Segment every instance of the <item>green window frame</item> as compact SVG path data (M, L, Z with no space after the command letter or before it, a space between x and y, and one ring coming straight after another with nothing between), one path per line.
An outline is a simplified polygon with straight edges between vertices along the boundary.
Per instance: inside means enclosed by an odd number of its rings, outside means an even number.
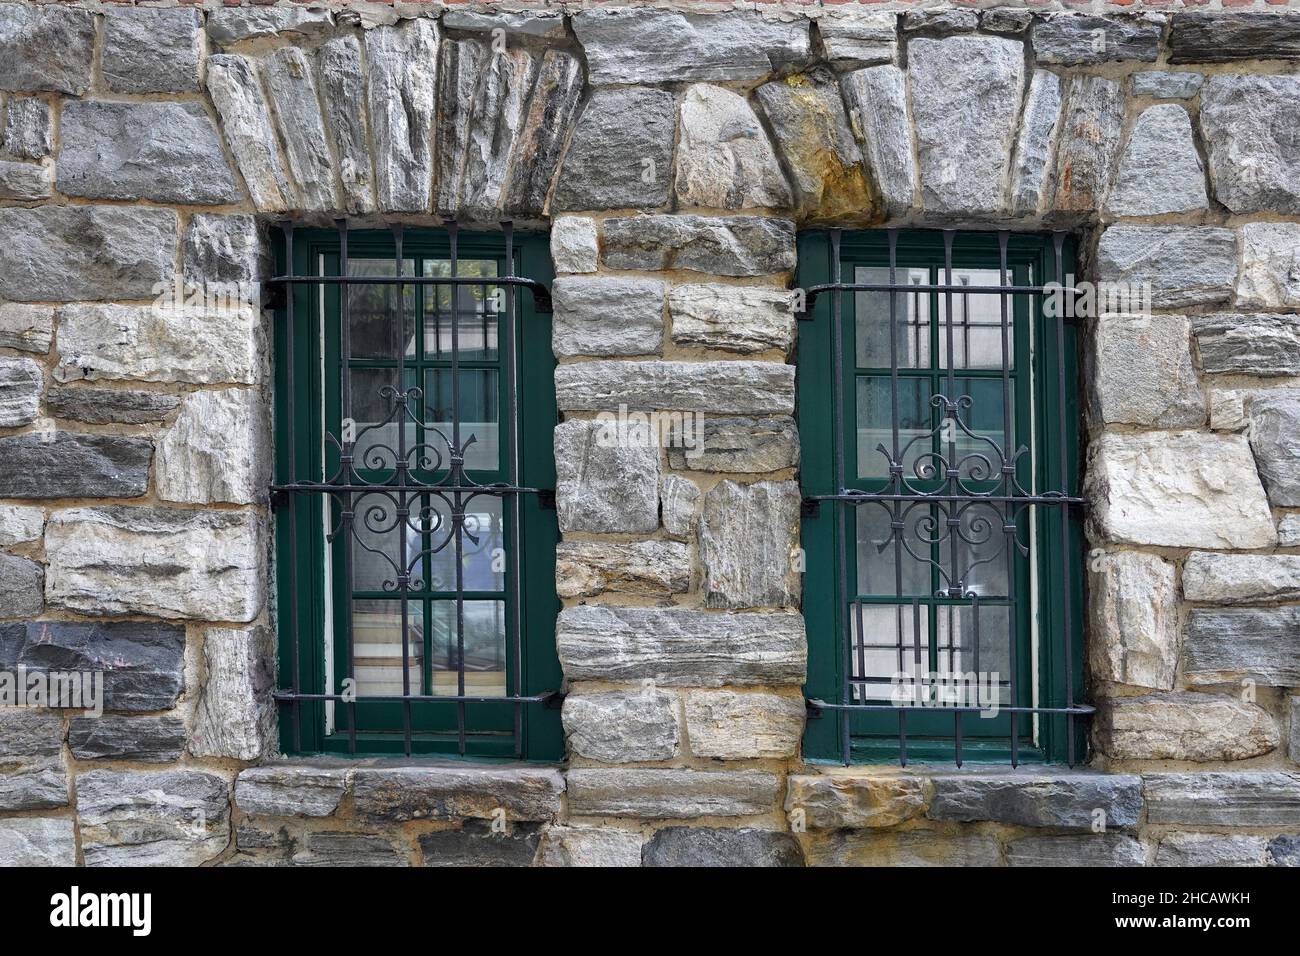
M278 285L287 290L275 315L276 545L281 746L286 753L375 755L422 754L554 761L563 757L563 735L556 703L562 677L555 649L556 597L553 429L557 420L549 308L523 284L347 284L305 281ZM338 277L346 254L349 275L395 276L399 247L405 278L525 277L549 289L552 268L546 236L452 229L354 230L294 229L276 242L276 276ZM393 481L399 440L409 463L402 481L431 487L406 495L337 490ZM509 493L440 493L437 484L520 489ZM402 326L395 321L399 287L405 306ZM459 381L457 414L452 414L452 381ZM350 389L351 415L343 415L345 388Z
M827 231L800 234L798 287L825 286L800 322L797 364L805 568L803 603L809 641L808 695L812 712L803 743L808 759L850 762L1075 762L1086 746L1082 692L1083 540L1078 496L1080 429L1076 327L1047 313L1044 295L943 292L948 286L1037 288L1073 272L1074 243L1066 236L903 230ZM990 659L1007 672L984 687L999 703L996 716L981 716L974 705L990 703L956 676L988 670ZM838 289L835 285L888 285L921 285L923 292L895 292L891 335L890 291ZM1012 443L1003 440L1005 395L1010 395ZM1003 374L1001 304L1005 297L1007 372ZM981 302L992 303L995 318L980 327ZM992 450L995 445L1027 448L1020 456ZM1029 556L1011 544L1010 526ZM952 407L954 388L965 404Z

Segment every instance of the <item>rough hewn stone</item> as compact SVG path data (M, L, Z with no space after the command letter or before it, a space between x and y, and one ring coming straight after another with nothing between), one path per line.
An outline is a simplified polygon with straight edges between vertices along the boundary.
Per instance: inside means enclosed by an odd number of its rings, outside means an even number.
M997 7L980 12L980 27L988 32L1010 35L1018 35L1026 32L1033 21L1033 11L1028 9L1009 7Z
M785 208L791 204L791 193L766 134L752 108L742 96L725 88L696 83L687 90L680 107L680 129L676 160L675 189L678 205L733 210L768 207Z
M46 392L46 404L55 417L95 424L142 424L162 421L180 404L180 397L169 393L161 392L66 386L57 386Z
M669 462L672 468L697 471L760 474L795 467L799 461L799 439L793 420L787 417L757 419L743 418L704 418L702 434L694 436L695 447L669 447Z
M27 498L95 497L133 498L143 495L147 489L153 446L149 439L65 432L21 434L0 438L0 457L8 466L0 476L0 496Z
M552 826L543 834L536 861L539 866L610 867L636 867L641 865L641 856L644 839L639 832L600 827Z
M675 96L667 91L640 87L596 91L579 117L568 148L552 204L556 210L590 210L661 207L668 202L676 118Z
M250 504L266 499L270 470L270 411L258 392L248 389L199 390L186 396L174 423L158 442L155 464L155 484L158 496L167 501L205 504L215 502ZM238 455L230 455L232 445L241 450Z
M557 274L572 273L594 273L597 269L599 252L596 223L590 218L575 216L558 216L552 222L550 237L550 246L553 264Z
M1140 777L1130 775L1043 771L1039 773L982 773L939 775L932 779L934 790L926 814L930 819L962 822L991 821L1021 826L1089 829L1094 827L1096 810L1104 811L1106 827L1113 829L1131 828L1139 824L1142 807Z
M222 778L210 772L185 769L150 772L95 770L80 775L77 780L78 810L83 855L87 866L159 865L194 866L208 861L225 849L230 838L229 784Z
M63 738L63 722L59 713L51 710L6 707L0 710L0 811L49 809L65 806L69 803L67 768L62 752Z
M69 818L54 819L33 817L19 817L0 820L0 867L43 867L47 866L74 867L76 860L75 821Z
M688 478L670 474L663 476L660 492L660 507L663 526L666 533L676 538L686 538L693 534L698 518L699 504L701 493L698 486Z
M1145 851L1142 844L1135 838L1124 834L1106 832L1083 835L1034 836L1013 840L1006 845L1007 861L1010 866L1089 867L1136 867L1144 865Z
M116 93L160 93L193 92L199 90L199 63L202 50L202 16L198 10L182 8L153 9L135 7L120 9L104 9L103 44L101 55L101 70L108 88Z
M1276 866L1300 867L1300 836L1287 835L1277 837L1269 841L1268 850L1269 865Z
M156 622L86 622L44 621L0 626L0 666L11 671L21 665L30 673L64 672L103 673L103 708L108 711L137 713L166 710L174 707L185 686L184 666L185 628Z
M445 29L479 32L503 31L507 34L550 39L559 39L565 35L565 21L560 11L528 11L493 13L485 13L461 9L448 9L441 18Z
M48 306L5 303L0 305L0 347L42 354L47 353L52 340L54 321L54 309Z
M793 557L800 511L800 494L796 483L763 481L745 485L723 480L705 495L699 547L706 606L723 608L792 607L799 605L800 579Z
M554 441L557 474L556 497L560 531L621 532L647 532L658 527L659 452L657 438L646 429L638 429L614 422L571 420L556 426Z
M178 224L176 212L161 209L94 206L44 206L35 208L0 209L0 298L16 301L92 301L152 298L157 285L172 280Z
M49 520L45 541L49 564L46 581L47 600L54 605L88 614L148 614L166 618L247 622L256 617L264 602L266 581L264 529L258 516L250 512L200 511L112 506L101 508L77 508L59 512Z
M1055 156L1051 210L1091 216L1100 208L1111 186L1123 126L1124 102L1122 87L1118 82L1099 76L1075 74L1066 79Z
M1300 600L1300 555L1234 555L1205 552L1192 552L1184 563L1183 588L1187 600L1211 603L1272 603Z
M218 54L208 58L206 63L208 91L221 118L225 138L255 205L261 212L281 212L290 208L292 200L290 186L277 150L269 111L253 64L243 56Z
M1114 17L1062 14L1036 21L1032 26L1030 37L1037 62L1066 66L1089 65L1112 61L1154 62L1158 57L1160 41L1166 18L1156 14L1143 14L1132 17Z
M296 843L291 859L292 865L314 867L396 867L408 865L405 852L386 836L362 833L335 831L315 831L306 833Z
M276 707L270 696L275 684L275 636L270 628L259 625L249 628L232 629L208 628L204 638L204 685L195 713L190 752L199 756L214 756L253 761L275 751Z
M809 29L806 22L783 22L753 13L693 14L645 8L585 9L572 17L572 27L586 55L591 82L595 85L699 81L755 80L807 59L809 52Z
M1095 505L1091 520L1100 537L1115 543L1190 548L1247 549L1271 546L1276 540L1276 532L1245 436L1186 432L1153 432L1141 434L1104 434L1091 446L1085 494Z
M642 854L642 865L649 867L802 867L804 863L802 851L796 839L789 833L750 828L667 827L657 831L645 845Z
M1102 752L1116 760L1185 760L1199 763L1244 759L1270 752L1279 745L1278 732L1267 712L1255 705L1235 698L1196 693L1175 693L1160 696L1113 698L1103 701L1094 726L1097 743Z
M1222 228L1126 224L1109 227L1100 238L1097 257L1099 279L1114 283L1128 283L1131 287L1151 283L1152 305L1158 309L1173 309L1193 305L1212 305L1230 300L1237 278L1237 240L1233 231ZM1058 152L1067 145L1061 142Z
M1242 374L1263 377L1300 375L1300 316L1280 314L1230 314L1221 313L1195 317L1193 324L1202 366L1208 374Z
M928 778L919 776L883 775L856 773L795 775L788 778L784 809L787 815L802 812L802 823L809 829L874 828L891 827L924 814L934 789Z
M1051 166L1061 110L1061 81L1058 75L1046 70L1035 70L1025 101L1024 112L1016 142L1010 177L1009 210L1014 215L1034 216L1043 209L1049 170Z
M537 218L545 213L552 184L560 165L560 158L581 101L584 84L582 66L576 58L562 51L548 50L543 57L538 76L511 162L513 168L507 202L508 212L523 218Z
M1266 865L1267 838L1257 836L1228 836L1216 834L1173 832L1162 837L1156 851L1154 865L1162 867L1237 867Z
M354 805L358 816L379 821L400 822L416 819L447 820L464 818L491 819L501 810L509 820L545 821L559 813L561 795L565 789L565 779L557 770L540 767L510 768L430 765L393 768L360 767L354 771Z
M1025 62L1020 42L985 36L955 36L942 39L915 39L908 46L912 110L914 115L922 200L926 213L940 217L992 216L998 213L1020 112Z
M904 34L921 33L937 36L946 36L958 33L973 32L978 26L978 11L969 9L956 8L952 9L909 10L903 12L902 29Z
M561 365L556 372L557 401L561 410L612 410L626 404L630 409L663 410L737 415L792 414L794 398L794 366L758 361L726 361L692 362L646 361L636 362L604 361Z
M1236 304L1239 309L1291 309L1300 307L1300 223L1247 223L1241 229L1241 268L1236 287Z
M455 867L522 867L532 865L541 837L540 824L518 824L505 831L494 828L492 824L485 821L467 821L460 828L440 830L424 834L420 838L423 865Z
M1114 186L1106 205L1108 213L1113 216L1155 216L1170 213L1185 213L1206 210L1208 206L1204 171L1194 143L1190 117L1184 107L1174 104L1161 104L1144 110L1136 121L1121 159Z
M1110 313L1099 316L1093 325L1092 384L1098 418L1105 424L1125 424L1165 428L1194 427L1204 424L1206 417L1205 399L1199 387L1190 349L1190 322L1186 316L1125 314Z
M775 774L760 770L704 771L685 769L650 769L610 768L606 769L573 769L567 774L569 810L573 815L624 817L647 819L686 819L703 816L734 817L768 813L775 809L781 782Z
M475 99L489 56L488 45L479 39L455 39L444 43L441 50L440 83L438 94L437 133L438 138L436 208L440 215L454 218L459 208L460 194Z
M246 283L249 287L235 292L256 293L257 283L271 271L270 244L264 230L255 217L248 215L196 214L188 221L182 240L182 270L185 281L195 283ZM255 306L260 303L249 300L246 304Z
M44 509L36 506L8 505L0 505L0 547L6 547L39 539L43 533L45 518Z
M684 708L687 738L692 755L726 760L745 759L784 759L797 755L806 717L805 705L802 697L762 692L744 693L728 690L697 690L684 693Z
M431 206L432 142L439 40L439 29L431 19L412 19L393 26L382 26L365 32L366 57L369 68L369 105L379 206L382 211L425 212Z
M329 31L333 24L333 16L329 10L298 7L244 7L240 8L219 8L211 12L208 19L208 35L218 44L229 45L248 40L273 36L280 33L290 33L306 36L318 35Z
M1279 536L1279 545L1286 547L1300 547L1300 514L1284 515L1279 522L1278 532Z
M760 352L772 349L788 351L792 345L794 320L791 294L785 289L714 284L686 284L672 287L668 295L669 310L672 317L672 339L677 345L746 353Z
M6 596L5 606L0 611L0 617L32 617L40 615L44 609L43 572L41 565L27 558L6 554L0 554L0 592Z
M561 277L554 282L553 349L557 357L588 356L626 356L656 354L662 349L666 285L658 280L610 277Z
M651 681L664 686L786 685L801 683L805 676L806 644L802 616L788 613L756 614L712 613L682 608L644 608L583 605L564 609L560 614L557 635L557 652L569 680Z
M795 267L794 224L787 220L745 216L720 217L656 215L606 219L603 224L602 262L610 268L647 271L679 269L724 276L757 276L790 271Z
M337 210L340 204L334 189L334 177L317 88L310 62L305 54L295 47L283 47L261 61L261 69L284 151L287 170L295 188L296 208L315 211Z
M94 60L96 21L94 11L63 6L28 6L13 4L0 8L0 90L22 91L49 91L77 95L84 93L90 85Z
M1189 617L1185 645L1184 677L1191 684L1237 683L1246 678L1267 686L1284 687L1300 685L1300 607L1285 607L1274 609L1193 609Z
M375 211L374 170L369 147L370 126L365 102L367 78L362 65L360 44L355 36L345 35L327 41L317 52L317 65L325 126L338 161L337 171L347 210L353 213L366 213Z
M51 197L53 185L53 167L22 162L0 161L0 199L22 201L36 201Z
M1250 425L1250 444L1270 502L1276 507L1300 506L1300 389L1281 389L1257 394L1250 402L1247 413Z
M676 757L680 749L680 735L677 723L675 697L656 691L652 685L636 691L616 691L591 694L571 693L565 699L562 716L570 752L577 756L609 763L668 760Z
M260 766L241 771L235 783L235 801L240 810L254 816L274 816L327 817L336 812L350 784L352 768L347 764L328 765L285 763Z
M832 15L829 11L816 22L825 57L836 66L854 68L894 62L898 52L897 29L897 15L892 12L855 13L850 15Z
M841 85L848 108L850 124L860 142L865 162L886 214L891 217L906 216L916 204L915 190L916 174L912 145L912 122L903 71L892 65L882 65L856 71L841 78Z
M1131 78L1132 93L1136 96L1147 96L1163 99L1191 99L1200 91L1205 80L1204 75L1194 72L1148 71L1133 74Z
M44 390L44 379L42 367L31 359L0 357L0 427L10 428L28 424L39 416L41 396Z
M1089 641L1092 672L1098 679L1128 685L1166 690L1173 688L1177 662L1179 631L1176 567L1158 556L1131 551L1109 552L1090 564L1093 573L1089 609L1093 635L1104 635L1104 639Z
M689 547L681 543L665 541L609 542L597 541L566 541L557 545L556 560L557 593L561 598L589 597L605 592L657 596L684 592L689 588L691 571Z
M185 724L181 718L168 716L147 716L131 717L107 715L98 718L78 717L69 721L68 744L73 756L80 760L107 759L160 763L167 763L180 759L185 743Z
M1239 827L1300 826L1300 776L1294 773L1245 771L1234 772L1162 773L1144 775L1143 782L1148 822L1152 824Z
M505 217L512 153L524 127L530 92L537 74L537 62L527 50L508 50L492 57L485 69L483 79L473 104L459 208L466 216L479 221L496 221Z
M53 148L53 123L50 105L43 100L33 97L9 97L3 132L0 136L0 151L20 159L39 160L50 154Z
M1170 61L1174 63L1215 63L1254 59L1300 59L1300 24L1287 16L1273 16L1250 12L1212 11L1208 12L1180 13L1174 17L1170 39Z
M989 834L970 831L922 830L892 831L842 829L815 834L802 841L808 866L863 866L896 867L942 866L963 868L1001 866L1002 860L997 838Z

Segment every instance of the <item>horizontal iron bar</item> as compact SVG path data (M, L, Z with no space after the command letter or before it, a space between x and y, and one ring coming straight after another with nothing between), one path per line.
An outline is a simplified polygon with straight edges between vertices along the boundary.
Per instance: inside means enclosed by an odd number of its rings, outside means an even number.
M1057 496L1000 496L972 494L964 495L930 494L890 494L862 492L858 493L845 492L837 495L816 495L804 497L806 501L887 502L923 502L927 501L1008 503L1086 505L1088 500L1079 497Z
M405 695L370 695L346 696L339 694L296 693L291 690L278 690L272 695L275 700L284 702L303 701L331 701L347 703L385 702L472 703L502 703L511 704L534 703L549 705L556 694L552 692L527 696L467 696Z
M910 712L921 710L932 711L941 710L947 712L970 712L975 713L986 712L994 707L992 703L982 706L973 705L951 706L938 705L934 706L917 705L869 704L833 704L817 699L809 699L805 703L810 710L887 711L893 712L906 711ZM1047 707L1015 707L996 705L998 712L1014 713L1045 714L1088 716L1096 713L1096 707L1081 704L1068 707L1055 708Z
M821 293L837 291L845 292L892 292L974 294L1044 295L1058 293L1066 295L1082 295L1081 291L1074 288L1049 288L1042 286L982 286L950 284L850 283L827 283L811 286L804 290L804 309L797 314L800 319L805 319L812 313L816 300Z
M449 277L346 276L277 276L266 281L272 285L396 285L425 286L517 286L528 289L533 294L536 312L549 314L554 310L550 291L543 283L525 277L509 276L479 278L465 276Z
M441 485L435 484L370 484L293 483L289 484L272 484L269 489L274 493L286 492L317 493L375 493L404 491L419 493L430 492L476 494L499 496L510 494L554 494L554 489L541 489L529 487L484 485L480 486Z

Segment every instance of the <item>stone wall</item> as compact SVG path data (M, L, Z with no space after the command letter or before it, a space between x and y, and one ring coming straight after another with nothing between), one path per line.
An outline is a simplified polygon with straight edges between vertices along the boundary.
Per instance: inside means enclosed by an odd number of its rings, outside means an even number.
M104 670L109 714L95 721L58 711L0 710L0 861L157 864L505 863L1012 864L1034 862L1295 864L1300 858L1300 743L1292 688L1300 687L1300 154L1291 132L1300 122L1300 17L1224 13L1043 15L1016 8L701 14L667 10L537 11L498 16L433 6L158 8L2 4L0 8L0 584L0 666ZM799 506L792 293L799 227L886 224L1070 228L1081 236L1089 278L1151 284L1154 313L1102 315L1087 330L1090 696L1100 705L1092 766L1080 771L826 769L799 760L807 653L797 569ZM160 283L256 283L267 275L265 222L284 213L306 222L518 221L550 227L556 274L558 589L569 759L563 768L283 760L275 752L273 609L269 605L267 317L243 302L154 304ZM704 414L704 453L599 441L598 414L622 407Z

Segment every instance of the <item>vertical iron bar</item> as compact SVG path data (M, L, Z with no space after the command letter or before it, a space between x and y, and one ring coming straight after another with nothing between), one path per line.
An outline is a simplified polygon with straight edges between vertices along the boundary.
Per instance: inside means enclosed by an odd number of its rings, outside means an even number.
M453 285L451 299L451 385L453 448L451 460L453 486L460 487L465 485L463 450L461 440L459 328L460 300L458 286ZM452 516L455 541L456 569L455 573L456 593L455 603L456 629L457 696L465 697L464 583L463 552L463 529L465 502L461 492L455 491ZM459 222L454 220L448 223L450 251L450 273L453 278L458 277L458 246ZM466 706L463 700L457 700L457 722L458 752L463 755L466 751Z
M299 596L297 576L298 560L297 510L300 497L290 494L288 519L290 542L290 590L293 597L289 604L290 628L292 636L291 666L292 670L292 689L295 695L292 705L292 733L295 752L301 752L301 727L300 702L297 696L300 692L300 659ZM297 472L295 415L296 411L294 370L296 363L294 334L295 318L294 310L296 287L289 283L286 296L286 390L289 396L290 412L286 417L288 483L292 484L298 480ZM287 220L279 223L285 238L286 262L286 274L293 275L295 270L293 223Z
M1074 704L1073 687L1071 581L1068 573L1070 549L1068 511L1063 506L1059 510L1061 561L1063 629L1066 684L1066 707L1072 709ZM1069 455L1065 405L1066 393L1064 332L1064 309L1057 309L1057 317L1058 427L1060 482L1062 493L1069 493ZM1063 256L1064 233L1058 231L1053 234L1056 280L1059 288L1064 285ZM1067 711L1066 718L1067 744L1067 763L1072 767L1075 761L1074 714Z
M344 585L343 631L346 636L348 660L348 684L354 699L348 703L349 727L349 753L356 754L356 690L355 637L353 625L353 569L352 564L353 494L349 491L344 493L344 504L342 518L342 557ZM352 416L350 351L350 309L351 287L345 284L339 289L341 322L340 337L340 400L341 404L340 427L341 480L347 485L353 485L353 443L347 440L348 430L345 424ZM347 219L336 219L340 245L340 275L347 277L350 269Z
M505 372L507 379L507 407L498 428L508 427L508 481L513 488L521 485L519 462L518 431L517 363L515 337L516 312L514 286L506 284L506 315L498 318L498 344L505 349ZM522 578L521 555L523 534L519 494L511 493L508 497L512 533L510 537L512 583L510 589L511 607L507 608L507 619L511 621L511 636L514 664L512 670L514 693L516 697L523 695L522 628ZM513 221L504 221L502 225L505 240L507 277L515 276ZM517 701L514 707L515 751L517 757L523 757L523 706Z
M944 411L945 416L952 414L953 420L946 429L948 433L947 452L947 474L943 483L949 494L960 495L960 488L957 478L958 471L956 446L958 426L956 420L958 416L955 378L954 303L951 287L953 283L953 245L955 230L947 229L943 231L945 282L949 289L945 294L946 395L947 401ZM954 517L954 508L951 504L946 510L950 537L951 572L948 581L949 589L960 586L959 517Z
M858 677L865 679L868 675L866 657L866 642L864 624L863 603L859 600L855 600L853 604L856 626L858 661ZM863 683L854 687L864 703L867 693L867 685Z
M1014 709L1018 704L1018 672L1019 632L1018 624L1016 570L1018 551L1014 505L1007 499L1003 506L1008 598L1009 702ZM999 292L1000 307L1003 395L1004 415L1002 495L1010 500L1015 491L1013 457L1014 401L1010 372L1012 359L1011 342L1011 318L1007 292ZM1008 261L1009 232L1003 230L998 233L999 253L1000 285L1004 288L1010 284ZM1013 711L1009 716L1011 727L1011 761L1013 768L1018 765L1019 734L1018 727L1019 715Z
M406 345L404 284L399 281L396 285L396 312L398 365L396 401L398 430L395 468L398 497L399 566L400 618L403 665L403 698L404 752L409 757L412 751L412 715L410 695L410 667L409 606L410 574L407 539L410 496L407 455L406 430L408 415L408 394L406 390ZM400 222L391 226L395 242L395 261L396 275L399 279L404 276L403 226Z
M838 287L841 282L841 231L833 228L829 233L831 257L831 279L835 287L832 294L832 350L834 398L833 419L834 436L833 451L834 489L838 496L846 487L844 417L843 295ZM837 499L834 503L838 543L837 547L839 586L838 606L842 614L847 609L845 602L849 593L847 540L848 532L847 508L844 502ZM841 665L843 669L841 703L847 706L850 702L850 679L852 667L851 624L846 615ZM840 712L841 724L841 748L843 761L847 766L851 757L850 712L843 708Z

